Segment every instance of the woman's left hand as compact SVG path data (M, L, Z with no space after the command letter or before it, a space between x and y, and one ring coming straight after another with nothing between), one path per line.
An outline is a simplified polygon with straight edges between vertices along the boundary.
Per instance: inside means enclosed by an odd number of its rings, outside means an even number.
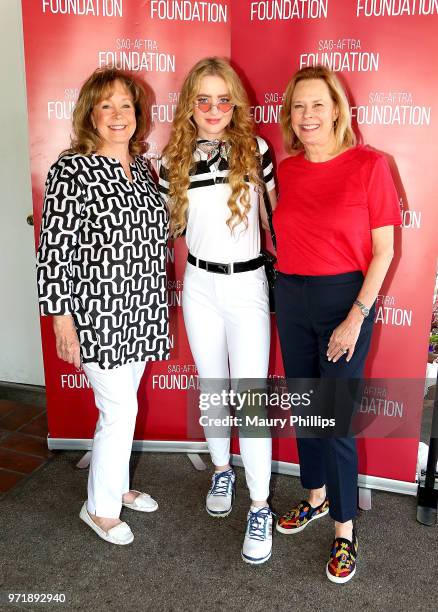
M363 320L363 314L352 312L347 317L332 333L330 339L328 346L327 355L328 361L337 362L342 356L346 355L346 361L349 362L352 358L357 340L359 336Z

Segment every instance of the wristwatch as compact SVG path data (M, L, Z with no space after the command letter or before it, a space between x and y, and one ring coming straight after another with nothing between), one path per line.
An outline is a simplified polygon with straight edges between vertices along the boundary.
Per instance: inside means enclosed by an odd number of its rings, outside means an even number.
M358 306L364 318L368 317L370 310L370 309L357 299L354 302L354 304Z

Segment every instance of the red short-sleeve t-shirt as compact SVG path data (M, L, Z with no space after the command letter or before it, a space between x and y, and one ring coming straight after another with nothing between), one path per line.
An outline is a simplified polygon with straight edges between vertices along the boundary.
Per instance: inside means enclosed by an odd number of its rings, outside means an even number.
M278 175L280 196L273 218L277 241L277 269L287 274L310 275L333 275L361 269L365 275L372 257L371 230L380 227L401 224L401 218L399 200L386 159L383 155L363 145L349 149L329 161L318 163L308 161L302 153L284 160L279 164Z

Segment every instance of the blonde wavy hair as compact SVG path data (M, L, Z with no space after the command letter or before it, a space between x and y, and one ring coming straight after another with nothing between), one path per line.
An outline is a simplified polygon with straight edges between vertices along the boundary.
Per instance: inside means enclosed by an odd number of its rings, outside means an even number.
M336 144L335 149L332 153L337 154L343 149L356 145L356 137L351 126L351 117L348 100L345 91L335 73L324 66L319 65L302 68L296 72L286 87L284 103L281 112L280 122L286 150L291 153L295 150L303 149L303 145L294 132L291 123L291 116L292 100L295 88L300 81L314 79L318 79L324 81L329 89L330 95L338 110L338 117L334 124L334 132Z
M94 153L101 147L102 141L98 133L93 127L91 116L93 109L97 103L111 95L116 81L120 81L131 95L135 109L136 123L136 129L129 143L129 151L131 155L138 155L143 153L148 149L145 139L151 128L151 90L139 83L130 73L111 67L105 67L95 70L82 86L73 113L73 131L70 148L62 152L61 155L76 153L87 155Z
M250 209L250 191L248 181L259 185L260 161L247 94L239 77L227 61L216 56L199 61L190 71L184 81L176 110L169 141L163 152L166 162L169 185L169 205L172 237L177 237L183 233L187 224L187 212L189 203L187 192L190 182L189 176L196 164L194 157L197 139L197 127L193 119L194 104L197 96L200 92L200 82L206 76L217 76L223 79L227 86L231 102L235 105L230 123L226 128L224 139L231 145L229 163L229 183L232 191L227 203L231 214L226 222L231 232L242 222L246 228L248 223L247 215Z

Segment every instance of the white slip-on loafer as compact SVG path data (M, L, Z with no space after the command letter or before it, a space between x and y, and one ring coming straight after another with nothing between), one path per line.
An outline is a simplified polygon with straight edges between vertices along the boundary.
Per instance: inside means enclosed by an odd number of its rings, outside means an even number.
M122 505L130 509L142 512L155 512L158 508L158 504L149 494L141 492L135 490L131 490L132 492L139 493L134 502L130 503L126 503L122 501Z
M87 502L84 502L80 512L79 516L88 526L92 528L99 537L108 542L118 545L128 545L134 540L134 536L131 530L127 524L123 522L110 529L105 531L95 523L89 514L87 508Z

